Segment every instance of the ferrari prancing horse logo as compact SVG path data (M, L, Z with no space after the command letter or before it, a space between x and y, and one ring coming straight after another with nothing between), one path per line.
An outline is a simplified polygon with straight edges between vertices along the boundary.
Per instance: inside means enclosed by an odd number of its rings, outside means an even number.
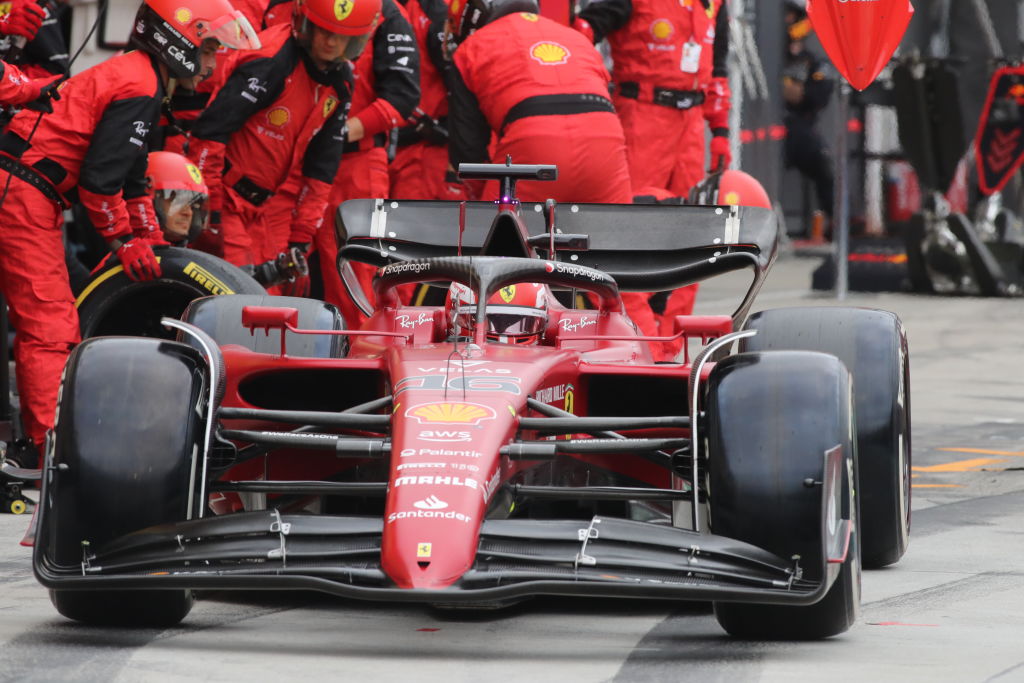
M186 168L190 176L195 183L199 184L203 184L203 178L199 168L192 164L187 164Z
M328 96L325 101L323 107L323 116L325 119L329 118L336 108L338 104L338 99L332 96Z
M342 21L350 15L354 8L354 4L353 0L335 0L334 5L334 13L337 20Z
M499 292L501 299L507 303L511 303L515 297L516 293L516 285L509 285L500 289Z

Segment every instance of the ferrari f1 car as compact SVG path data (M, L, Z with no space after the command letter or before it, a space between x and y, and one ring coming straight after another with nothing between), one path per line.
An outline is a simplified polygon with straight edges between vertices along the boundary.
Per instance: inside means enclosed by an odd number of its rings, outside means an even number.
M375 312L360 329L347 329L334 307L313 300L247 295L209 297L192 303L180 320L165 319L179 340L103 336L80 344L66 367L55 434L47 450L33 564L60 614L85 622L166 625L183 619L197 589L311 589L349 598L491 608L539 595L708 600L728 633L757 638L821 638L845 631L858 615L860 568L898 561L908 542L910 445L907 343L900 321L888 312L842 308L778 309L747 315L777 251L778 224L771 210L723 206L522 205L514 198L517 179L551 177L553 166L481 165L459 169L468 177L501 179L501 197L494 203L355 200L341 206L337 228L344 258L377 265ZM624 313L619 290L659 291L739 269L753 273L748 293L731 315L679 317L674 338L689 342L674 363L653 363L647 343ZM512 344L492 333L501 313L492 298L538 282L546 291L585 294L589 308L563 306L550 297L534 344ZM455 306L404 306L396 291L415 282L471 292Z

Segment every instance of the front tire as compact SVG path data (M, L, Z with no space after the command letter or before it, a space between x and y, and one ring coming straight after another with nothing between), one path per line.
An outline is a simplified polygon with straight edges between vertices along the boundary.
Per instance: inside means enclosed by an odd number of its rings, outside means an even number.
M709 380L707 402L708 485L710 526L714 534L747 542L787 559L799 555L804 580L833 581L826 595L816 603L804 606L715 602L716 619L729 634L741 638L777 640L823 639L844 632L856 621L860 600L860 565L855 491L856 448L853 430L853 398L849 374L836 358L824 354L800 352L742 353L727 358L715 367ZM826 453L840 447L845 466L839 479L841 508L834 514L852 522L853 531L844 561L840 564L826 564L822 498Z
M154 525L181 521L191 517L202 503L193 497L195 462L204 438L202 409L207 367L196 351L180 343L152 339L107 337L84 341L70 356L61 390L50 473L41 498L37 555L58 573L79 570L86 550L95 550L125 534ZM92 624L165 627L177 623L189 612L194 598L188 590L72 590L53 588L50 599L63 616Z

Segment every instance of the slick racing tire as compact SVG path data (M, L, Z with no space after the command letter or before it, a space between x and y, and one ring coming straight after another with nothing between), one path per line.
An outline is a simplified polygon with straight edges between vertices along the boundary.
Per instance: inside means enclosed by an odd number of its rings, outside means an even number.
M787 560L798 555L803 580L819 582L834 575L833 583L820 602L804 606L715 602L714 609L719 624L732 636L762 640L798 640L826 638L846 631L856 620L860 602L860 571L856 501L852 492L856 465L852 416L853 398L849 373L834 356L806 352L743 353L726 358L715 367L708 381L707 418L709 523L713 534L750 543ZM843 562L826 565L824 530L833 520L822 520L823 509L835 510L838 517L851 520L853 529ZM846 464L839 479L839 506L827 508L822 504L825 454L839 446Z
M191 301L204 296L230 294L266 294L266 290L250 276L235 266L217 257L195 250L167 246L153 248L160 262L162 277L151 281L137 282L130 279L116 258L89 279L76 300L83 339L99 336L126 335L173 339L176 334L160 325L160 319L165 316L178 319Z
M49 572L80 577L86 556L125 534L156 525L183 521L195 515L199 501L194 499L193 460L202 449L204 422L199 408L203 403L206 367L198 352L181 343L154 339L111 337L86 340L72 352L65 370L59 401L53 448L41 498L37 558ZM70 619L100 625L167 627L180 622L191 609L193 598L189 590L70 590L51 586L51 600L59 612Z
M298 310L298 329L333 331L346 329L345 321L336 307L328 303L306 298L264 295L213 296L195 300L185 310L182 319L204 331L221 346L228 344L237 345L258 353L279 354L281 349L280 333L275 331L269 334L259 330L252 333L241 324L242 309L248 306L292 308ZM320 358L340 358L346 356L348 349L348 338L340 335L302 335L287 333L286 343L288 355L293 356ZM191 343L188 338L179 338L186 343Z
M740 342L743 351L790 350L818 351L836 356L844 363L853 377L860 476L858 495L861 501L862 555L864 567L877 568L896 563L907 550L911 520L911 430L909 356L905 331L899 317L887 311L838 307L771 309L752 315L744 327L758 330L757 334Z

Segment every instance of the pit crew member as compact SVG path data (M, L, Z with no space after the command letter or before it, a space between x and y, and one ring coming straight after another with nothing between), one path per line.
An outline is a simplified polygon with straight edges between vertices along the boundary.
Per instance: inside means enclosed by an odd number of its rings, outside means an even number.
M261 34L262 49L240 54L228 79L196 122L190 139L189 155L199 166L211 190L211 225L222 224L224 258L239 266L262 262L276 255L274 241L265 218L264 205L287 180L293 167L298 168L301 182L288 230L288 241L307 250L322 222L330 186L341 158L345 123L351 97L351 60L358 56L380 16L380 0L306 0L296 5L291 25L275 25Z
M705 120L712 131L710 170L722 170L731 164L728 123L731 98L727 75L729 16L726 0L596 0L583 9L573 24L596 43L607 37L613 58L614 102L626 135L630 172L634 188L654 187L665 188L676 196L684 196L705 174Z
M74 194L133 279L156 278L161 271L149 245L132 235L122 190L137 157L145 155L149 131L159 116L160 103L172 79L193 77L199 70L199 48L204 39L216 39L233 48L247 48L257 43L250 24L224 0L147 0L139 7L129 42L136 49L110 59L67 80L60 88L61 96L50 115L23 110L14 117L0 140L0 203L0 289L8 301L11 319L17 331L14 351L25 433L38 446L53 423L60 374L72 346L79 341L79 327L65 264L61 230L63 211Z
M537 0L457 0L450 5L448 24L448 50L455 46L449 84L450 162L454 170L463 162L504 162L508 154L515 163L547 163L559 166L557 182L520 182L516 188L523 201L542 201L550 196L562 202L631 202L630 182L622 127L607 96L609 78L600 55L579 32L537 14ZM496 136L492 154L487 153L492 134Z

